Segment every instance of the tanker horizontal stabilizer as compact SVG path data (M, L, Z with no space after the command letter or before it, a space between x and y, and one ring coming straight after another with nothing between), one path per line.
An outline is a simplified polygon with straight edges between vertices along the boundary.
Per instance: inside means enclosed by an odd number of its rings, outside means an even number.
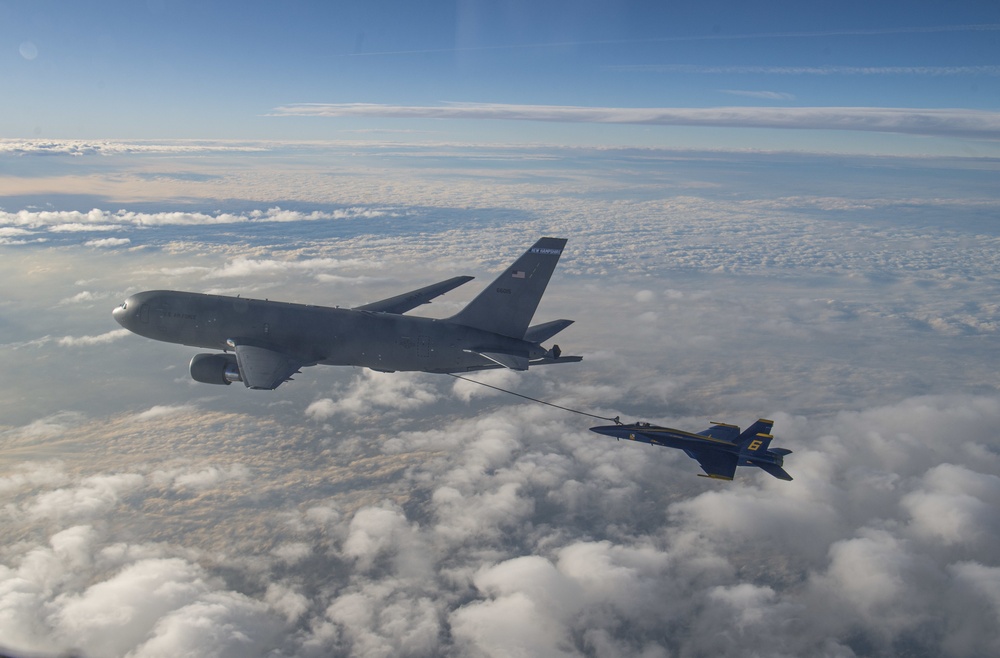
M533 343L541 343L548 340L572 324L574 320L561 319L529 327L524 336L525 341Z
M512 370L521 371L528 370L529 366L529 360L527 354L510 354L506 353L470 350L471 353L477 354L505 368Z

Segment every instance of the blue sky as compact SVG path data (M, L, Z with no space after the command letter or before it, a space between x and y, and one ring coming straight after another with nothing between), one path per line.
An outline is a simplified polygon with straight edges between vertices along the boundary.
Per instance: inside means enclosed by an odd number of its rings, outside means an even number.
M380 133L394 139L672 145L689 147L850 148L892 152L996 152L999 66L1000 7L993 3L885 2L815 6L811 3L672 2L668 3L532 2L205 3L152 0L148 2L7 2L0 4L0 72L10 99L0 120L0 136L11 138L123 138L350 139ZM763 132L743 118L705 127L606 125L574 121L440 120L432 113L410 112L406 118L383 118L364 111L320 117L282 116L290 105L307 104L379 104L393 108L437 108L447 103L604 108L831 108L956 109L977 111L970 121L986 124L983 134L953 136L950 119L928 135L900 139L890 124L860 132L815 130L839 125L835 117L789 134L771 127ZM768 124L782 127L799 126L802 119L792 115Z

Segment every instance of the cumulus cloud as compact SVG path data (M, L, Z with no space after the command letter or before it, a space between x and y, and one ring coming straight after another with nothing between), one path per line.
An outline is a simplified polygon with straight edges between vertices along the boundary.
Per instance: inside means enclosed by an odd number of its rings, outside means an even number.
M300 260L287 260L236 258L226 263L223 267L206 271L203 278L241 278L251 276L265 276L271 274L291 272L318 273L345 268L363 266L370 268L377 268L379 264L357 259L316 258Z
M394 588L374 584L341 594L326 610L323 623L305 645L307 651L318 653L328 652L373 656L406 655L419 656L436 654L441 648L439 640L442 629L439 619L440 614L433 599L427 596L414 596L399 592Z
M122 655L141 644L168 613L192 603L210 590L205 573L197 566L176 558L141 560L129 565L106 580L96 583L78 594L68 596L64 599L55 619L55 626L75 645L99 655Z
M211 654L222 656L265 655L269 647L277 642L278 633L284 624L275 618L266 604L230 591L218 591L218 584L198 566L179 558L147 558L129 564L108 579L90 586L81 592L64 595L50 618L57 638L66 646L75 647L89 655L100 656L128 655L143 656L177 655L190 656Z
M194 405L186 404L184 405L155 405L147 410L135 415L136 421L142 421L157 420L167 416L186 414L198 408Z
M651 547L617 547L608 542L577 542L562 548L553 561L537 556L517 557L482 570L474 577L474 585L488 598L465 606L452 613L450 620L459 642L491 656L527 654L561 656L581 654L581 649L595 650L600 645L615 645L613 630L618 621L626 617L648 632L655 624L652 619L642 622L643 611L662 605L660 583L667 570L668 554ZM621 642L617 651L647 655L669 655L667 649L651 641Z
M975 655L978 651L994 652L1000 649L1000 638L995 630L1000 614L1000 567L988 566L974 562L960 562L949 566L949 574L954 578L945 594L945 604L951 613L951 631L943 643L944 652L954 655Z
M392 560L392 573L405 578L427 578L433 574L431 562L418 527L407 519L401 510L390 507L361 509L352 519L342 548L344 555L354 560L356 568L368 572L382 559Z
M48 231L54 233L102 232L118 230L119 226L112 224L105 224L93 223L89 224L74 222L75 223L53 224L48 227ZM93 246L86 243L85 246ZM97 241L88 241L92 243Z
M5 434L22 438L33 439L39 439L50 438L61 434L80 422L82 418L81 414L74 412L61 412L35 420L22 427L6 431Z
M276 618L266 604L236 592L209 592L199 599L169 613L158 620L150 638L135 650L133 655L138 657L171 656L195 656L214 655L226 658L265 656L271 653L272 647L279 644L284 624Z
M22 464L0 477L0 494L5 494L27 488L33 488L41 486L58 486L68 482L68 477L60 462L31 462L26 464Z
M586 430L557 411L518 403L471 417L445 416L425 429L380 439L354 425L350 432L372 437L372 444L347 441L330 454L289 442L304 441L303 429L289 425L265 447L260 475L238 464L195 462L177 468L77 477L63 471L23 470L3 486L20 500L4 512L9 524L44 523L54 528L45 545L10 545L13 567L0 572L0 631L29 647L79 648L95 655L182 653L206 647L221 655L264 655L278 648L291 655L366 654L588 655L602 653L659 656L697 653L887 655L901 642L911 642L918 654L985 655L998 645L997 526L988 512L997 504L999 464L979 460L977 446L988 445L1000 411L994 398L915 398L895 405L818 419L776 415L775 433L794 451L786 463L797 479L788 484L751 471L724 485L695 478L695 462L670 450L587 439ZM257 550L225 557L181 547L169 531L154 543L129 543L110 532L111 521L126 522L130 510L156 510L158 523L187 530L212 520L199 512L211 501L238 515L244 489L252 511L224 541L231 548L262 540ZM190 432L169 423L198 421L203 431L233 435L235 414L222 422L204 414L160 414L150 445ZM404 465L392 475L365 475L373 458ZM265 483L288 498L288 503L261 507ZM209 566L219 560L222 572L245 585L237 592ZM126 418L116 441L138 441ZM341 495L345 508L322 497L349 483ZM236 449L250 460L256 437ZM199 493L194 500L169 493Z
M6 238L32 235L32 231L25 229L15 227L11 227L0 227L0 238Z
M959 465L944 463L932 468L923 475L921 486L902 498L900 504L910 513L912 529L921 536L942 542L946 546L963 546L966 555L975 554L985 556L994 552L1000 547L992 544L1000 535L1000 520L995 513L1000 504L1000 479L997 475L981 473Z
M227 467L209 466L200 469L166 473L160 472L154 473L152 477L165 478L171 481L170 486L180 490L204 490L216 487L222 483L232 480L247 480L251 475L251 470L241 464L234 464Z
M131 334L127 329L118 329L97 335L73 337L75 336L64 336L57 341L60 346L65 347L73 347L102 345L117 341ZM71 301L79 301L76 297Z
M145 482L143 476L133 473L112 474L87 477L76 487L68 487L52 490L38 496L23 511L30 517L41 517L61 519L67 518L76 520L97 517L106 513L120 503L123 497L136 490Z
M992 139L1000 138L1000 114L987 111L955 109L828 107L765 108L751 107L679 108L616 108L457 103L438 106L397 106L370 104L325 104L313 103L281 106L274 109L271 116L297 116L462 119L538 121L572 123L608 123L657 125L872 131Z
M262 655L278 641L277 633L284 625L265 603L219 588L219 582L200 567L181 558L153 557L134 560L93 585L83 573L99 567L92 553L101 544L102 536L90 526L74 526L52 536L48 546L32 552L15 571L0 573L0 618L5 642L23 644L39 626L47 626L41 648L35 641L28 645L53 651L58 647L70 647L92 656L142 655ZM63 590L55 601L46 601L46 589ZM7 607L16 600L20 607Z
M272 554L284 561L290 564L298 563L312 555L313 549L309 543L303 542L288 542L279 546L272 550ZM282 594L281 598L284 599L286 595Z
M123 246L130 244L131 240L127 238L105 238L107 239L90 240L85 242L83 246L102 248L111 248Z
M112 293L104 291L99 292L91 291L82 291L70 297L66 298L60 301L60 305L69 304L84 303L103 300L111 297Z
M141 212L124 210L110 211L95 208L88 211L21 210L16 212L0 211L0 231L8 231L0 236L30 235L29 229L43 229L53 232L113 231L125 228L145 228L163 226L194 226L259 222L300 222L366 219L391 215L393 211L373 208L356 207L327 211L296 211L273 207L266 210L254 210L246 213L224 212L209 213L172 211L156 212ZM124 246L123 238L108 238L88 241L86 246Z
M334 397L322 398L311 403L306 409L305 414L313 420L322 421L337 415L346 415L354 418L393 411L412 411L436 401L437 396L429 386L425 375L409 373L381 373L365 369L357 375L346 389L336 390Z

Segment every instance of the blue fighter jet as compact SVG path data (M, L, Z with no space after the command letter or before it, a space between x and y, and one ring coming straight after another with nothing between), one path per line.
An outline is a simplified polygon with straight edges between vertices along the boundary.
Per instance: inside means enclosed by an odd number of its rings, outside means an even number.
M698 476L724 480L733 480L737 466L757 466L776 478L788 481L793 479L783 468L783 457L793 451L780 448L768 449L773 437L770 433L774 421L760 419L741 433L738 426L714 422L712 427L695 434L680 430L643 423L610 425L590 428L594 432L622 439L681 449L690 457L697 461L706 474Z

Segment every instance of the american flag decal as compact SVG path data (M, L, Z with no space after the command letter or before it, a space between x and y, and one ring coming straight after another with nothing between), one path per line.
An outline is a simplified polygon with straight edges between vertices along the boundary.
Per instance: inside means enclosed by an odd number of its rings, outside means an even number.
M512 277L518 279L524 279L526 275L524 271L518 270L516 270L512 272Z

